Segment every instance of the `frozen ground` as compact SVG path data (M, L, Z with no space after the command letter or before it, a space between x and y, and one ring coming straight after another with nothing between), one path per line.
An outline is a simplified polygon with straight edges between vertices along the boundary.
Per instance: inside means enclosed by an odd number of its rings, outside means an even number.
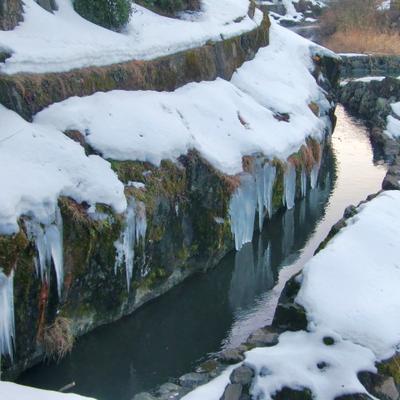
M24 0L24 21L12 31L0 31L0 50L9 51L12 55L4 64L0 64L0 72L10 74L21 72L60 72L82 67L107 65L134 59L150 59L203 45L210 40L216 41L234 36L254 29L261 23L262 13L257 10L253 20L247 16L249 0L203 0L203 11L188 19L175 19L161 16L135 4L131 19L124 32L117 33L93 24L79 16L73 9L71 0L57 0L59 10L52 14L43 9L33 0Z
M8 382L0 382L0 398L3 400L90 400L89 398L73 394L64 394L56 392L37 389L23 386Z
M308 331L288 332L281 334L278 345L268 348L257 348L246 353L246 363L254 367L256 376L252 389L252 394L268 400L276 392L286 386L296 389L310 388L317 400L333 400L337 395L367 392L358 380L357 373L361 371L376 371L375 362L393 356L400 343L400 266L398 260L400 249L400 224L400 191L387 191L360 207L357 215L347 221L347 225L328 243L327 247L309 261L302 274L302 285L296 301L305 307L309 323ZM226 372L216 383L212 382L187 395L184 400L200 400L208 392L207 400L218 400L224 389L223 381L227 384L230 376Z

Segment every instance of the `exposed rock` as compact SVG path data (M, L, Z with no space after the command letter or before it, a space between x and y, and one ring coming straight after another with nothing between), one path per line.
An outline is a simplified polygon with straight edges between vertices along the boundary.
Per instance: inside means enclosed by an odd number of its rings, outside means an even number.
M55 0L35 0L40 6L49 12L53 12L54 11L58 8Z
M10 30L14 29L17 24L23 20L22 15L22 0L0 0L0 30Z
M246 345L253 347L264 347L273 346L278 343L279 334L274 328L270 327L265 327L257 330L250 335L246 341Z
M231 383L236 384L241 384L242 386L246 386L250 385L254 376L254 372L250 367L245 365L241 365L241 366L237 368L231 373L230 378Z
M244 360L244 352L248 349L244 346L240 346L240 347L232 349L228 349L223 351L219 354L218 355L218 360L223 363L228 364L235 364Z
M311 391L309 389L305 388L301 390L293 389L286 387L281 390L271 397L275 400L312 400L313 398Z
M242 385L238 384L228 384L226 387L224 392L220 400L241 400L242 390L243 390Z
M208 374L204 373L198 373L194 372L192 373L188 373L180 377L179 380L180 385L185 388L192 389L205 383L209 380L209 378Z
M357 76L378 76L390 74L395 75L400 75L400 56L380 55L365 55L363 56L348 56L342 57L341 70L341 74L342 78Z
M400 396L399 392L396 386L394 378L386 375L382 373L375 374L370 372L363 372L358 374L358 378L368 391L372 395L382 400L398 400Z
M156 398L149 393L145 392L143 392L134 396L132 400L157 400Z
M372 400L372 399L369 395L362 393L357 394L345 395L335 398L335 400Z

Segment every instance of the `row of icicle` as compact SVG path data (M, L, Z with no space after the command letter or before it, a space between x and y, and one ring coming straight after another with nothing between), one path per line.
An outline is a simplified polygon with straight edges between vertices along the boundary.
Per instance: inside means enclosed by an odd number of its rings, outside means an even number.
M25 225L28 238L35 244L36 256L34 260L37 276L44 282L49 282L51 266L54 266L57 283L58 296L61 300L64 278L63 241L63 224L61 210L57 207L51 223L43 224L33 219L25 220ZM134 247L140 239L144 239L147 226L145 208L143 204L132 199L125 213L125 227L119 240L115 242L116 252L115 272L124 262L126 267L127 286L128 291L133 272L134 256ZM15 340L14 302L13 289L14 272L7 276L0 269L0 362L2 356L8 356L13 360L13 351Z
M240 184L231 198L229 210L231 225L231 230L234 237L236 250L240 250L243 245L252 241L254 230L256 212L258 211L258 227L261 232L265 217L271 218L273 213L272 201L273 195L273 190L276 178L276 168L273 164L264 162L263 160L256 159L252 173L243 173L240 177ZM295 203L296 187L296 168L291 162L287 162L284 177L284 188L282 202L287 209L292 209ZM313 167L310 173L310 185L313 190L316 187L320 168L320 163L316 163ZM307 192L307 171L303 168L300 175L301 193L302 197L305 197Z

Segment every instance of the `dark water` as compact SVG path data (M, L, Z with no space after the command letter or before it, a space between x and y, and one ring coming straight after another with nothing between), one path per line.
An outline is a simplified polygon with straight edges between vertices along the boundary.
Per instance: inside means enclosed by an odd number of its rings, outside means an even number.
M137 393L193 370L197 363L211 353L236 345L245 340L250 332L270 322L281 290L285 282L304 265L349 204L356 204L369 194L379 190L385 171L385 166L374 166L372 150L364 126L339 108L337 128L332 139L332 149L321 171L319 187L308 193L307 197L296 204L294 209L275 216L264 228L263 232L239 252L228 254L215 269L205 274L198 275L121 321L99 329L78 340L71 355L59 364L40 365L23 374L19 383L50 389L58 389L73 381L77 383L74 392L104 400L129 400Z

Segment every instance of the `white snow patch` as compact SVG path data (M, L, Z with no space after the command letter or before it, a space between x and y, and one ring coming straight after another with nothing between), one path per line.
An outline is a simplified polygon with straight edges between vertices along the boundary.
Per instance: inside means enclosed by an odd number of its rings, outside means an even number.
M386 191L373 200L361 206L357 215L347 222L348 226L344 228L330 241L325 249L312 258L304 269L302 286L296 301L305 307L310 323L310 328L314 330L331 329L343 338L368 348L373 351L378 359L383 359L391 356L400 342L400 266L398 257L400 249L400 223L400 191Z
M263 16L258 9L253 20L247 16L249 0L202 0L203 11L183 20L160 16L136 4L133 5L133 13L129 23L123 33L114 32L91 23L81 17L74 11L71 0L57 0L58 11L50 13L41 8L34 0L24 0L24 21L11 31L0 31L0 48L6 49L13 55L0 66L0 71L9 74L24 72L40 73L45 72L60 72L82 67L107 65L134 59L150 59L204 45L208 40L217 41L255 29L261 23ZM233 22L241 18L241 22Z
M0 398L3 400L90 400L89 398L74 394L65 394L52 391L43 390L25 386L9 382L0 382Z
M44 225L51 224L56 211L58 197L62 195L71 197L79 203L85 201L90 204L101 203L109 204L118 212L123 212L126 207L126 202L123 185L112 170L109 163L98 156L86 156L82 147L67 137L60 131L33 123L28 123L16 114L0 105L0 118L1 122L0 141L0 180L2 187L0 194L0 234L12 234L19 230L17 222L20 215L27 215Z
M375 359L373 353L369 350L345 340L329 332L321 332L311 333L301 331L297 332L286 332L280 336L278 346L254 349L246 353L246 358L245 362L254 368L256 372L256 377L251 392L254 398L261 398L267 400L271 400L273 394L286 387L300 390L304 388L309 388L317 400L331 400L343 394L354 393L366 393L365 389L357 379L357 372L362 371L375 371L374 363ZM333 346L324 345L323 338L328 334L337 340Z

